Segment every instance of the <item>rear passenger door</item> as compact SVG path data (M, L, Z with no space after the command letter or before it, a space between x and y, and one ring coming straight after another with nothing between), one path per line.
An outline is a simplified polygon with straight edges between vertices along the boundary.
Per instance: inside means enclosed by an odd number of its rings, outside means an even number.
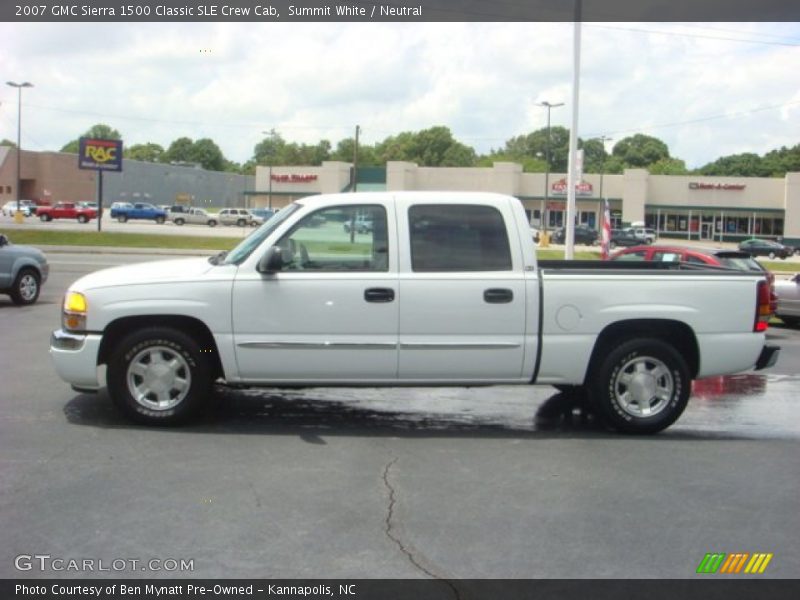
M397 213L400 235L409 236L410 244L404 242L399 279L400 312L399 319L399 377L406 382L482 382L516 380L521 377L524 352L524 335L526 323L526 287L520 250L511 246L506 224L515 220L510 208L472 202L435 204L410 197L398 197Z

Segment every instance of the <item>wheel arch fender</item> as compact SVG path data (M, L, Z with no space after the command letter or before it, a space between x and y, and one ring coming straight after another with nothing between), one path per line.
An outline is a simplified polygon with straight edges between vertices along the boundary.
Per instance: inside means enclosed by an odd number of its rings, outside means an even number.
M130 333L139 329L156 326L168 328L180 331L192 337L203 349L208 351L208 364L212 370L212 381L218 378L225 378L226 374L216 340L208 327L204 322L197 318L183 315L148 315L139 316L122 317L111 322L104 329L98 355L97 364L107 364L117 343Z
M695 378L699 372L700 366L700 357L699 346L693 329L684 322L670 319L632 319L612 323L608 325L599 333L592 351L587 371L587 379L591 376L592 368L600 363L610 347L618 345L626 340L636 338L652 338L660 340L672 346L682 355L689 369L691 378Z

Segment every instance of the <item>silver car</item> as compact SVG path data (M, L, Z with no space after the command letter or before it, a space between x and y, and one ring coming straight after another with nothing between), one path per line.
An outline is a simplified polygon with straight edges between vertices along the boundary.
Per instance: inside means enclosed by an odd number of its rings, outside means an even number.
M800 273L787 280L775 280L775 290L777 297L777 304L776 315L787 325L795 327L800 326Z
M38 299L41 287L49 275L49 266L45 256L40 250L28 246L12 244L5 235L0 234L0 293L9 295L14 303L20 305L26 305L33 304Z

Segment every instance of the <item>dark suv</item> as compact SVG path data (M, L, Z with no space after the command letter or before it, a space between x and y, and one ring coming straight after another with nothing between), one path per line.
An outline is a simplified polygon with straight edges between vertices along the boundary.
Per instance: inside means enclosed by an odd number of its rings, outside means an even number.
M579 225L575 227L574 234L574 242L577 244L593 245L597 243L598 239L598 231L585 225ZM558 244L561 244L565 243L566 237L566 228L560 228L553 234L553 241Z

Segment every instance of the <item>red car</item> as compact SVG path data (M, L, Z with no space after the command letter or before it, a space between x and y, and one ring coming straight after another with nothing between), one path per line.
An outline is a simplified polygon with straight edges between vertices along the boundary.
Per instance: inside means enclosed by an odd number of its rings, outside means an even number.
M95 208L84 207L75 203L59 202L52 206L40 206L36 213L42 221L46 222L55 219L75 219L81 223L86 223L97 216L97 212Z
M747 271L753 271L765 274L770 284L772 292L771 296L773 313L777 307L777 297L774 284L775 279L774 274L766 269L747 252L735 249L711 248L702 248L683 246L651 245L640 245L623 249L611 256L609 260L632 261L682 262L687 264L706 265L723 268Z
M655 244L653 245L639 245L623 249L611 256L609 260L675 262L682 262L701 265L708 265L743 270L765 272L764 268L746 252L740 250L717 248L704 248Z

